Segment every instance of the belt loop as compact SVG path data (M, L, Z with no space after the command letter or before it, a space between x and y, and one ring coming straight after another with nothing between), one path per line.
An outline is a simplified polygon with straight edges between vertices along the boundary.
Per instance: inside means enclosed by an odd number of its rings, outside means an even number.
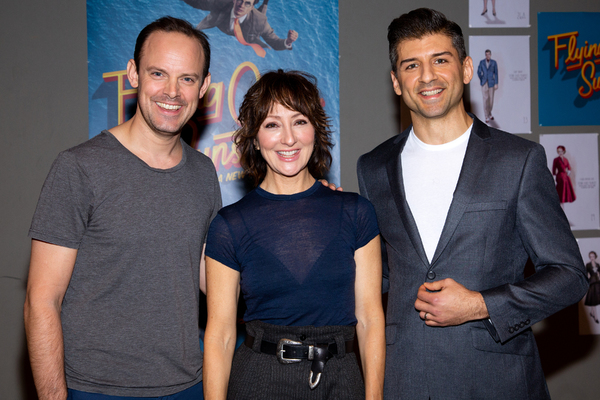
M334 337L337 347L337 354L334 356L337 358L341 358L345 357L346 354L345 339L342 332L338 332Z
M255 339L253 345L252 350L259 353L261 352L261 344L263 339L264 329L254 326L255 330Z

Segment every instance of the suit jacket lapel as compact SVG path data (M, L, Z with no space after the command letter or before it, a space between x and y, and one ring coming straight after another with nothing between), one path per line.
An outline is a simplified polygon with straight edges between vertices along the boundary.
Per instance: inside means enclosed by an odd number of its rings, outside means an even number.
M389 184L401 220L414 248L425 266L429 265L417 227L406 199L402 175L401 153L409 134L411 128L407 128L398 138L387 162L386 167Z
M480 176L485 164L490 148L490 144L486 141L490 136L489 128L474 116L469 114L474 119L471 135L468 144L456 189L453 195L453 199L448 212L442 233L432 260L434 265L448 244L469 203Z

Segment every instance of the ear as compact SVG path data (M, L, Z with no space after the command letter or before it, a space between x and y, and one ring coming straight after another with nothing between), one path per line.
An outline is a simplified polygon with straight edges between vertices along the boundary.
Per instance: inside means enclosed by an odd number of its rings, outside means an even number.
M464 84L468 84L471 80L473 77L473 72L474 70L473 65L473 61L471 57L467 56L464 61L463 64L463 82Z
M402 91L398 80L394 71L391 71L391 78L393 83L393 87L395 92L398 96L401 96L402 95Z
M127 77L131 86L134 88L137 88L139 83L138 80L139 78L137 70L135 63L133 59L128 60L127 69Z
M210 71L204 79L204 81L200 89L199 95L199 99L201 99L203 97L207 90L210 85L211 81L211 76Z

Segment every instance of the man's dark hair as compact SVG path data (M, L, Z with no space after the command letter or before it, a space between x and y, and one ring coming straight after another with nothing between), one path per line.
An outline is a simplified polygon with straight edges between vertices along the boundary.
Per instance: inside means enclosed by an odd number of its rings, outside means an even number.
M255 185L259 185L266 175L268 166L261 154L255 147L255 142L262 124L275 104L277 103L291 110L299 112L307 118L315 131L315 146L307 166L311 175L316 178L321 178L329 169L332 159L330 149L333 147L329 120L322 106L316 78L308 73L297 71L285 71L281 70L266 73L253 85L248 90L241 105L238 119L241 126L234 134L234 139L240 158L240 162L246 173L252 180Z
M174 32L181 33L189 37L198 41L202 48L204 60L202 75L202 81L208 75L210 64L210 47L207 36L202 32L193 27L190 23L184 20L169 16L165 16L156 20L143 28L137 38L134 53L134 62L137 70L139 71L139 66L142 55L142 50L145 43L150 35L155 32Z
M461 64L467 56L462 31L459 25L447 19L441 12L427 8L419 8L404 14L392 21L388 28L389 55L392 66L392 70L395 74L397 68L398 56L397 47L403 40L421 39L426 36L436 34L442 34L448 36L452 41L453 46L457 51Z
M485 53L490 53L491 54L492 53L491 50L487 49L486 48Z

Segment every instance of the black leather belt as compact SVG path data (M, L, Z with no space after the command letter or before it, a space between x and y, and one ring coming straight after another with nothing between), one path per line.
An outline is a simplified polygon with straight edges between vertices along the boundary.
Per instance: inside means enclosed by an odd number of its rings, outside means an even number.
M326 362L334 356L338 354L337 342L329 343L320 343L311 345L289 339L282 338L278 343L275 343L262 340L259 347L261 353L275 355L280 363L286 364L300 362L304 360L312 361L311 370L309 378L309 385L312 390L318 385ZM345 353L350 353L354 352L354 341L345 341ZM255 341L254 337L247 335L244 342L246 346L252 349Z

